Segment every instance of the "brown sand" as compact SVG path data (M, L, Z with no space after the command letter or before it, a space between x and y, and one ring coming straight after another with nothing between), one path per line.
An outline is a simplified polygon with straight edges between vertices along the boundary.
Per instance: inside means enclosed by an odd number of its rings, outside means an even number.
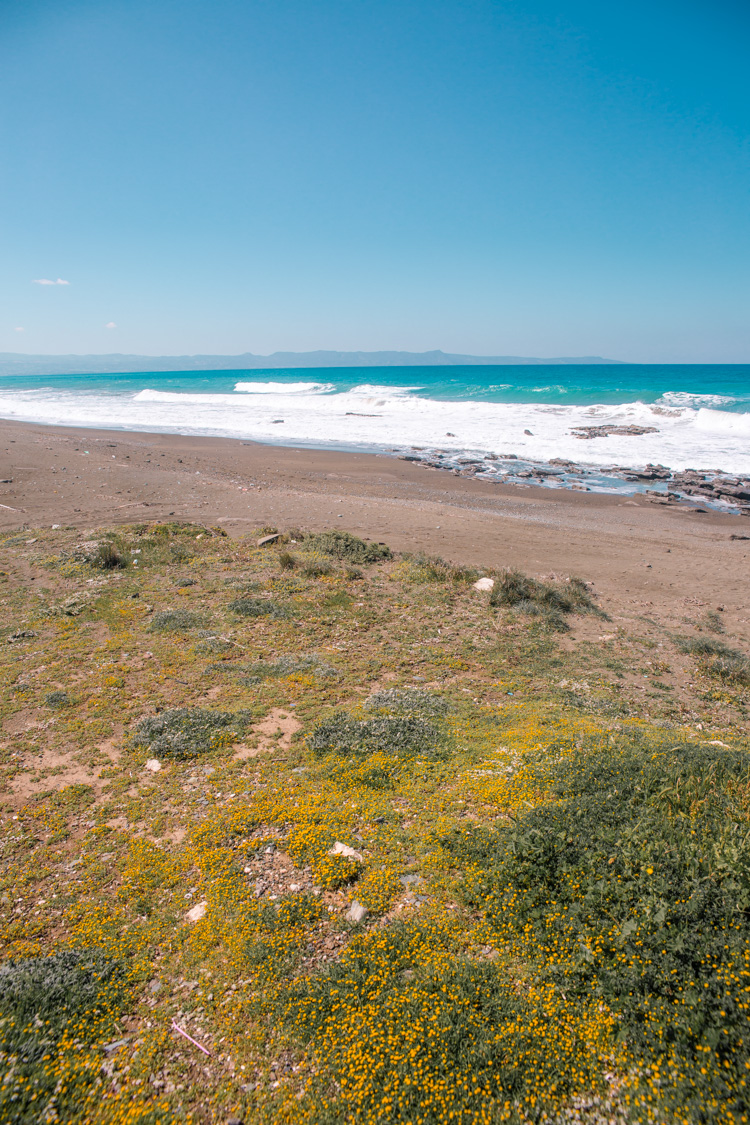
M335 527L390 544L393 548L439 554L451 561L498 567L516 566L533 574L578 574L595 584L597 595L616 619L647 618L673 624L721 606L728 633L739 639L748 639L748 561L750 542L730 536L750 536L750 519L659 505L643 497L630 498L505 485L461 478L382 455L283 448L227 439L65 428L0 421L0 528L41 527L56 524L86 528L154 520L182 519L223 526L230 534L246 534L264 525L313 530Z

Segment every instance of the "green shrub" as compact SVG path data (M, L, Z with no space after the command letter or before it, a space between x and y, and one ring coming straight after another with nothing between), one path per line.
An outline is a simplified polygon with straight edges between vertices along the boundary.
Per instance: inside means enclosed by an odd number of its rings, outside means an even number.
M710 631L717 634L721 634L725 632L723 622L719 613L715 611L707 611L704 616L703 623L704 627Z
M416 583L426 583L430 582L458 584L467 584L476 580L480 573L475 569L450 563L438 556L429 556L421 554L406 557L406 580Z
M114 542L106 541L97 545L93 553L88 556L88 562L92 567L105 570L116 569L125 569L129 564L128 555Z
M286 609L270 599L262 598L241 597L234 600L229 604L229 609L239 616L252 617L260 617L267 616L278 618L288 615Z
M335 573L335 567L327 557L320 553L306 554L302 557L301 564L301 572L304 577L313 578L328 576Z
M435 725L413 715L380 717L366 720L355 720L343 712L338 712L332 718L317 725L307 739L307 744L316 756L321 757L328 754L351 757L363 757L376 752L407 758L423 755L434 754L441 740L440 732Z
M173 633L187 631L199 627L202 623L201 617L189 611L179 609L160 611L154 614L149 625L149 631L154 632Z
M444 842L464 872L466 901L482 912L504 942L514 936L566 995L598 996L616 1015L621 1036L647 1086L651 1075L668 1073L653 1120L672 1120L671 1112L681 1110L683 1120L705 1121L704 1106L722 1103L726 1120L739 1120L750 1108L745 1076L750 1064L750 1034L746 1011L746 991L750 977L750 844L744 810L733 804L733 792L745 793L750 782L750 754L701 745L660 746L635 740L615 748L591 747L564 757L550 777L539 775L537 784L552 787L552 800L492 829L462 829Z
M68 692L61 690L56 690L47 693L44 697L44 703L51 708L61 708L71 704L72 700Z
M266 902L258 905L250 912L253 934L245 946L245 954L248 964L253 968L262 966L265 974L287 975L307 943L308 932L324 915L326 909L315 895L304 893L282 897L275 903Z
M245 712L231 713L199 708L178 708L141 719L136 725L132 738L132 745L158 758L188 759L231 745L244 731L249 720Z
M547 583L536 580L517 570L508 570L496 582L489 599L491 606L507 608L517 613L540 617L547 628L553 631L566 631L568 626L564 617L571 613L593 613L601 617L607 617L596 605L591 597L586 584L581 578L573 577L565 582Z
M169 556L172 561L177 562L185 562L194 557L194 551L183 541L177 540L169 544Z
M735 651L723 655L719 655L708 664L708 671L713 675L725 681L750 687L750 659L741 652Z
M304 546L306 551L318 552L353 564L369 564L392 557L390 549L384 544L367 542L347 532L334 530L305 537Z
M325 890L335 890L347 885L357 878L362 869L362 864L353 858L337 854L333 855L325 854L313 859L311 864L312 876L316 883Z
M446 948L446 936L434 927L396 923L354 937L336 962L290 989L284 1019L291 1032L321 1060L331 1083L317 1083L310 1095L310 1120L330 1122L423 1122L430 1125L450 1118L463 1123L567 1120L562 1116L542 1117L542 1108L561 1107L576 1093L597 1091L599 1059L572 1027L555 1036L556 1020L542 998L519 986L496 964L471 960ZM539 1106L542 1091L546 1105Z
M744 685L750 685L750 659L739 650L733 649L720 640L703 636L697 637L676 637L675 641L679 649L685 653L696 657L706 672L728 682Z
M249 665L243 664L240 669L247 675L249 681L254 681L258 682L264 679L285 677L295 674L309 674L321 679L332 677L338 674L336 669L328 664L315 654L299 655L284 655L273 661L259 661Z
M226 652L234 647L231 641L225 639L213 633L209 630L199 630L196 635L199 639L195 645L195 650L202 653L213 653Z
M63 1036L78 1044L91 1044L113 1034L115 1020L127 1003L129 996L122 965L97 950L64 950L50 956L0 962L0 1053L3 1059L4 1080L0 1089L0 1118L14 1125L34 1125L43 1120L75 1120L80 1089L63 1084L60 1090L60 1069L56 1057ZM93 1085L98 1076L98 1065L91 1071L77 1071L78 1082ZM42 1116L47 1105L54 1106L54 1117Z
M290 570L295 569L298 565L298 558L291 552L285 550L280 552L278 558L279 564L282 570Z
M209 538L216 535L225 536L226 532L218 528L208 528L204 526L184 521L173 521L148 525L143 529L146 533L165 540L177 537L194 538L201 536Z
M714 638L700 636L698 637L676 637L675 642L680 651L698 657L725 655L733 654L734 650L730 649L725 643Z
M397 714L407 714L427 716L431 717L443 715L448 711L448 703L444 698L421 689L411 688L404 689L388 689L375 692L366 699L364 704L365 710L390 712Z

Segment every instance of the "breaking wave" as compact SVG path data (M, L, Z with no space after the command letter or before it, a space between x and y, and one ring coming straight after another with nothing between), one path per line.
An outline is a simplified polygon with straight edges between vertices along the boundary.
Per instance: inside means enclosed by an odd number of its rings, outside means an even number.
M29 390L0 389L0 416L32 422L120 429L224 436L266 442L349 448L391 449L418 446L465 452L480 451L538 461L558 457L593 466L641 466L656 461L676 470L690 467L715 469L733 473L750 473L750 414L720 408L728 397L715 395L661 396L670 409L633 400L616 404L568 405L552 402L502 402L473 399L452 400L428 398L416 388L362 383L339 391L330 383L253 383L251 393L235 389L220 393L204 390L115 389L40 387ZM586 428L604 426L633 427L647 431L613 434L581 440Z

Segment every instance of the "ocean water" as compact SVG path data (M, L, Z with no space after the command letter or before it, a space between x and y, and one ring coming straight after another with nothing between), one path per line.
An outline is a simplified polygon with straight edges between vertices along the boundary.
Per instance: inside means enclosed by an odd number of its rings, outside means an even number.
M658 462L674 470L694 468L750 475L750 365L586 365L344 368L0 377L0 417L41 423L231 437L269 443L330 448L407 451L416 446L461 455L488 453L535 463L562 457L593 469L617 465L636 469ZM580 440L574 433L577 427L602 425L653 427L655 432Z

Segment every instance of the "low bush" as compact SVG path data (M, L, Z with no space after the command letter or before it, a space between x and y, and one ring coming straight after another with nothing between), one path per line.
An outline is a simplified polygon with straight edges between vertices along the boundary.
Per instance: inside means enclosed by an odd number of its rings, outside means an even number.
M232 744L245 730L249 720L245 712L231 713L199 708L179 708L143 718L137 723L131 740L134 747L146 751L156 758L188 759L220 749Z
M226 536L226 532L219 528L209 528L202 525L181 521L172 521L148 525L143 529L149 534L164 540L180 537L195 539L201 537Z
M61 690L56 690L47 693L44 697L44 703L51 708L62 708L70 705L73 701L68 692Z
M403 565L403 577L408 581L416 583L428 583L432 582L458 585L471 583L477 579L479 573L476 569L453 564L438 556L419 555L407 556Z
M307 744L316 756L321 757L328 754L357 758L377 753L383 753L403 758L408 758L435 753L441 741L441 733L436 725L414 715L398 716L387 716L364 720L353 719L344 712L339 712L331 718L317 725L307 739Z
M397 714L406 714L427 716L431 717L443 715L448 711L448 702L440 696L421 689L411 688L404 689L388 689L375 692L365 700L364 708L369 711L382 711Z
M201 630L195 635L199 638L195 646L196 651L203 653L216 653L228 651L234 647L231 641L217 635L208 630Z
M705 628L714 633L721 634L725 632L724 624L719 613L715 611L707 611L704 616L702 624Z
M750 685L750 658L740 651L730 647L720 640L703 636L697 637L676 637L675 642L682 652L696 657L705 671L725 681L739 684L745 686Z
M332 530L308 536L304 540L305 551L318 552L349 563L361 565L368 564L392 557L390 549L384 544L365 541L345 531Z
M325 890L336 890L352 882L360 873L362 869L362 864L353 858L338 854L334 855L325 854L313 859L311 864L312 878Z
M178 540L169 543L169 559L174 562L182 563L187 561L194 557L194 550L183 541Z
M560 1107L575 1094L596 1092L599 1059L595 1040L570 1026L564 1002L527 986L521 988L497 965L457 956L446 933L436 926L395 924L355 936L334 964L291 989L285 1015L287 1026L323 1063L330 1082L316 1084L307 1098L309 1119L333 1123L358 1122L511 1122L567 1119L541 1115L542 1108Z
M248 919L254 932L245 945L245 954L248 964L254 968L262 966L266 975L288 974L307 943L310 928L323 917L325 909L317 897L311 894L297 894L279 899L276 903L265 902L250 910Z
M199 627L202 623L201 617L189 611L179 609L160 611L154 614L149 625L149 631L153 632L174 633L186 631Z
M548 583L534 579L517 570L508 570L496 582L489 599L491 606L511 609L515 612L542 618L546 626L553 631L565 631L568 627L565 616L572 613L593 613L601 617L606 617L592 599L586 584L581 578L573 577L564 582Z
M88 557L89 564L94 568L106 570L127 568L130 560L125 552L116 543L107 541L99 544Z
M241 597L234 600L229 604L229 609L239 616L259 618L265 616L279 618L287 615L286 609L270 599L264 598Z
M90 1068L78 1064L67 1082L61 1079L67 1062L58 1055L64 1043L63 1055L80 1052L82 1046L102 1041L113 1034L115 1020L127 1003L129 994L122 965L97 950L64 950L50 956L0 962L0 1051L3 1061L4 1078L0 1090L0 1118L15 1125L37 1125L40 1121L78 1120L79 1099L85 1087L94 1084L99 1077L101 1055Z
M304 577L313 578L328 576L335 573L335 567L328 557L319 552L306 554L301 558L301 572Z
M744 796L750 783L750 754L701 745L660 746L634 738L632 742L565 753L551 775L529 778L542 789L551 788L550 800L493 829L462 829L444 842L464 874L466 902L483 913L502 943L516 944L566 996L597 997L615 1016L618 1037L634 1076L633 1104L653 1120L718 1121L705 1107L722 1106L721 1121L739 1121L750 1108L746 1082L750 1051L746 993L750 983L750 852Z
M394 902L404 891L404 886L391 868L374 868L366 871L357 886L357 897L372 914L383 914L393 906Z

